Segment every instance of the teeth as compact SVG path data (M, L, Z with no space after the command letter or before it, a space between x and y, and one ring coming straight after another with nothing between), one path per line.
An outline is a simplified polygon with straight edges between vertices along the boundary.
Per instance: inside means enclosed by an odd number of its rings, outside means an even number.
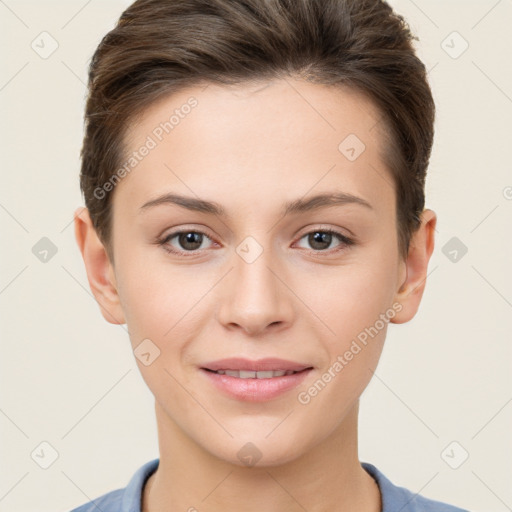
M271 377L275 376L273 371L260 371L256 372L257 379L269 378L273 378Z
M233 370L219 370L215 372L218 374L227 375L233 377L245 379L255 378L260 379L279 377L286 375L290 375L297 372L291 370L287 371L282 370L276 371L251 371L239 370L241 371Z

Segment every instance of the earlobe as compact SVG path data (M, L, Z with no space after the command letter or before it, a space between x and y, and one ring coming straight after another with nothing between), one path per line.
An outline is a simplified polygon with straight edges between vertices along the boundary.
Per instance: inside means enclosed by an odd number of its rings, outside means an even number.
M436 214L432 210L426 209L421 214L422 223L411 239L407 260L404 262L405 266L405 279L398 285L399 287L395 296L395 301L401 305L402 309L390 321L397 324L407 322L413 318L418 310L425 287L429 261L434 249L434 240L435 228L437 220Z
M125 324L124 314L122 310L117 289L114 270L104 246L100 240L94 228L87 208L79 207L74 214L74 219L75 237L85 265L89 285L103 316L109 323L116 324Z

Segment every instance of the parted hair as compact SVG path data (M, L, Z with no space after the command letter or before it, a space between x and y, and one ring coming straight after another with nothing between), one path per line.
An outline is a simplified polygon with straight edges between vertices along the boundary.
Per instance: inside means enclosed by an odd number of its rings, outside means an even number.
M425 201L425 179L434 137L435 107L424 64L417 56L412 40L417 40L404 19L383 0L137 0L123 12L114 28L104 36L94 53L89 66L88 91L84 117L85 131L81 154L80 187L94 227L112 260L112 191L98 195L95 191L110 179L122 163L127 151L126 134L131 124L157 99L188 87L204 83L233 84L290 77L320 84L347 87L364 94L376 106L381 118L376 122L383 141L383 161L390 174L396 197L398 243L401 256L407 256L411 236L418 228Z

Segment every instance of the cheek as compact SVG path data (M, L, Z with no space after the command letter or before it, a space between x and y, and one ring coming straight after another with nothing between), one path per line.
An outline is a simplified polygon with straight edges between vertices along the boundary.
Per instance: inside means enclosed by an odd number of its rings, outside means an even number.
M312 281L302 285L302 294L304 301L316 315L320 319L324 322L326 329L326 339L330 338L338 344L354 337L364 328L374 324L379 315L391 307L394 295L394 277L396 270L391 260L377 257L366 257L346 265L329 268L322 273L318 273Z
M212 285L211 274L204 274L211 277L207 280L198 278L197 270L190 266L177 266L167 265L160 260L159 264L148 264L146 257L132 255L120 264L120 297L130 331L134 330L138 336L148 337L153 336L164 341L172 336L173 332L181 328L184 319L190 326L190 319L194 313L194 307Z
M322 416L325 420L323 427L327 432L336 429L369 383L376 368L382 351L389 321L394 315L393 302L393 291L389 262L381 260L380 264L373 259L365 264L351 265L339 268L327 279L316 283L324 285L311 298L321 319L330 329L323 329L322 344L327 353L325 366L319 369L317 377L310 387L302 389L298 399L299 404L308 412L303 419L311 429L315 428L315 422L313 418ZM320 328L316 327L317 334Z
M190 320L194 310L194 305L203 292L194 291L194 283L183 280L179 269L165 273L164 269L146 265L143 260L137 260L131 256L120 269L121 282L120 295L123 309L127 323L131 343L138 367L144 380L157 398L163 392L170 401L180 399L178 386L173 378L182 353L188 337L193 336L193 324ZM150 353L149 358L143 358L143 353Z

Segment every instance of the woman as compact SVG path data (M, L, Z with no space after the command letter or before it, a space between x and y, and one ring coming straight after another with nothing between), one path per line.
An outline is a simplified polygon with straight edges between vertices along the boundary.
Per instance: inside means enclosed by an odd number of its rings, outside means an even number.
M424 182L432 146L435 108L423 63L415 55L408 26L385 2L372 0L141 0L132 4L97 48L91 63L80 183L87 208L76 212L75 231L92 290L107 321L127 325L138 366L154 397L161 456L139 468L126 488L111 492L74 510L79 511L241 510L290 511L356 510L365 512L452 511L462 510L418 495L393 484L373 464L359 462L357 443L358 398L371 380L383 347L388 323L405 323L416 315L425 285L428 262L434 248L435 212L424 208Z

